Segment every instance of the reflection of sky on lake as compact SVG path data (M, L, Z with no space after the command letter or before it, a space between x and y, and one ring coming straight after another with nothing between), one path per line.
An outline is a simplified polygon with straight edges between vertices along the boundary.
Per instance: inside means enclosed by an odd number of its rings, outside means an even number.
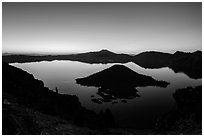
M127 100L128 103L123 103L119 100L117 104L105 103L99 105L92 102L90 96L95 94L95 97L100 97L96 93L98 88L92 87L87 87L81 86L76 84L75 79L78 78L89 76L89 75L110 67L115 64L88 64L79 62L69 61L52 61L50 62L44 61L41 62L25 63L13 63L12 65L20 68L29 72L33 74L35 78L42 80L46 86L54 90L57 86L60 93L67 94L73 94L78 96L80 101L82 105L89 109L99 112L101 109L110 108L118 122L125 125L136 126L138 122L142 128L141 123L146 124L151 123L154 117L169 111L175 107L175 103L172 94L176 89L180 88L184 88L188 86L194 86L201 85L201 79L197 80L191 79L186 75L182 73L174 73L172 69L167 68L155 69L145 69L131 62L124 64L131 69L138 73L151 76L157 80L163 80L171 83L167 88L153 87L152 86L146 87L137 87L138 93L142 97L137 97L131 100Z

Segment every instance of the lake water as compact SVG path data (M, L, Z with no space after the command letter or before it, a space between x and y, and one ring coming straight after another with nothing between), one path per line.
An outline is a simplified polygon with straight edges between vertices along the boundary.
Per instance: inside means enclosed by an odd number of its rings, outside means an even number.
M174 99L172 95L176 89L183 88L190 86L194 87L202 84L202 79L192 79L183 73L175 73L170 69L166 67L158 69L145 69L141 67L134 63L130 62L122 65L124 65L138 73L150 76L157 80L163 80L171 83L165 88L149 86L147 87L137 87L138 93L141 97L135 97L137 98L127 100L127 104L120 101L119 99L117 104L111 104L111 102L106 102L102 104L97 104L92 102L91 99L92 99L91 95L94 95L96 98L99 97L96 93L98 88L93 87L89 87L81 86L76 83L75 79L85 77L110 67L115 64L119 64L121 63L99 64L90 64L74 61L41 61L43 62L21 63L12 63L11 65L15 66L24 70L34 75L35 78L43 81L46 87L53 90L57 87L59 91L59 93L77 95L82 105L88 109L95 110L93 111L99 112L108 108L112 111L117 123L121 126L138 127L146 127L151 126L156 117L166 113L173 109L175 109L176 105Z

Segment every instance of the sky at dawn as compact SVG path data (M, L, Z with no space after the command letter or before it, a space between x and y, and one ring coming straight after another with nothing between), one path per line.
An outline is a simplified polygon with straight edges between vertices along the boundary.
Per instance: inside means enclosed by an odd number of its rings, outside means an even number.
M139 2L131 3L73 3L69 2L65 3L20 3L4 2L2 9L2 23L3 53L26 53L49 54L56 54L77 53L101 50L102 49L107 49L117 53L122 53L135 54L146 51L150 51L152 50L173 53L178 50L187 52L191 52L202 49L202 3L137 3Z

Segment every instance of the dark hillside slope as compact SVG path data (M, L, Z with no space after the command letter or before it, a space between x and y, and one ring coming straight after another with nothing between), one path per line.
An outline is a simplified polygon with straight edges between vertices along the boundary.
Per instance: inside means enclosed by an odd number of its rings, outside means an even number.
M45 87L42 81L36 79L30 74L20 69L7 64L3 62L2 65L2 89L3 101L7 101L17 103L18 105L37 110L44 114L47 114L60 117L67 120L73 120L75 124L85 126L102 129L106 127L110 127L114 126L114 120L112 114L108 110L108 117L105 113L103 117L103 115L99 115L92 111L82 107L77 96L73 95L66 95L58 94L52 91ZM8 114L2 113L3 117ZM5 127L3 123L3 128Z
M168 66L168 67L172 68L175 72L183 72L189 76L189 77L194 78L202 78L202 53L201 51L197 51L192 53L187 53L176 51L178 52L174 53L171 61Z
M202 86L198 86L193 88L189 87L181 89L176 90L176 91L173 95L173 96L175 100L176 101L177 109L173 110L166 114L160 117L157 122L156 127L158 134L173 134L198 135L202 134Z
M192 53L188 53L177 51L176 53L172 54L157 52L144 52L137 55L133 57L133 62L145 68L155 68L168 67L175 71L176 72L182 72L188 75L189 77L197 79L202 77L202 53L201 51L197 51Z

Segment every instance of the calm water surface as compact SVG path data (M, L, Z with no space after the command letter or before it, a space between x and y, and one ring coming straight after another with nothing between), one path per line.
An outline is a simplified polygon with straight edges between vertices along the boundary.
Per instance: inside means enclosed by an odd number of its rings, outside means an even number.
M190 86L194 87L202 84L201 79L197 79L197 80L189 78L188 76L182 73L174 73L172 69L167 68L153 69L145 69L131 62L122 65L126 66L138 73L150 76L157 80L163 80L171 83L167 88L153 87L154 86L144 87L137 87L138 93L141 97L138 97L127 101L127 103L123 103L119 99L117 104L111 104L111 102L100 104L93 103L91 100L92 99L91 95L95 95L95 98L99 97L96 93L98 88L92 87L88 87L77 85L75 79L78 78L85 77L102 70L110 67L115 64L119 64L121 63L99 64L91 64L83 63L75 61L41 61L43 62L21 63L12 63L11 65L15 66L24 70L34 75L34 77L43 81L46 87L53 90L57 87L60 93L65 94L70 94L77 95L82 105L89 109L99 112L107 108L111 109L112 112L116 120L119 125L134 127L146 127L150 126L156 117L163 114L168 112L176 107L175 102L172 95L176 89L183 88Z

